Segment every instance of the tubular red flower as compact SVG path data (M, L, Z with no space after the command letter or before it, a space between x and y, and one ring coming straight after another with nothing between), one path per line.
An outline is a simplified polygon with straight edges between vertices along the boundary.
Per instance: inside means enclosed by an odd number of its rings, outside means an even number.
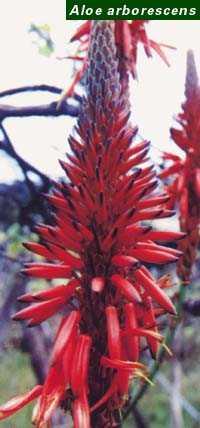
M110 306L106 308L106 311L107 328L108 340L108 349L110 358L115 359L120 359L121 355L121 344L120 331L120 327L116 308L114 306Z
M25 248L26 248L31 251L50 260L53 259L54 261L54 257L50 251L45 246L38 243L32 242L27 242L23 244Z
M171 262L175 262L179 259L172 254L167 252L167 249L165 252L154 249L136 249L131 251L131 254L139 260L146 262L160 264L165 264Z
M52 353L51 359L51 363L52 365L62 357L69 342L72 339L80 319L80 313L77 311L72 311L70 315L63 320L62 321L61 327L57 336Z
M176 315L176 311L174 306L171 301L165 293L157 286L156 282L154 282L147 276L145 274L141 269L137 269L135 273L136 280L138 280L145 289L150 295L153 298L157 301L157 303L169 312Z
M12 318L16 321L30 319L37 323L43 321L51 316L56 312L57 312L59 307L63 305L64 301L64 299L59 297L44 302L35 304L30 307L23 309L15 314Z
M152 300L150 296L147 296L146 299L146 303L144 311L144 324L146 328L150 328L153 332L158 333L156 318L153 308ZM149 345L149 347L153 357L155 358L157 354L159 348L159 344L157 339L153 337L147 336L147 341Z
M101 365L103 365L103 366L115 369L126 370L131 371L129 370L140 369L145 369L145 366L141 363L137 362L125 361L117 359L111 359L107 357L103 356L101 358Z
M26 264L27 268L21 271L25 274L27 274L30 276L43 278L48 279L70 277L71 275L72 268L70 266L62 265L58 265L45 263L41 264L37 263L28 263L30 264Z
M10 400L4 405L0 406L0 420L2 420L12 415L21 409L29 403L37 398L41 395L42 391L42 386L40 385L36 385L31 391L26 394L15 397Z
M126 337L125 338L127 345L127 351L129 359L134 361L138 361L140 352L139 345L139 339L140 338L135 335L131 334ZM134 305L133 303L130 303L126 304L124 309L125 311L125 329L126 331L132 329L138 328L138 324L135 306Z
M163 340L163 336L162 336L154 331L146 329L140 328L133 328L131 329L126 331L125 334L131 334L141 337L139 336L143 336L149 338L153 338L160 342L164 341Z
M30 293L20 296L18 300L22 302L46 301L57 298L62 298L65 302L66 303L74 293L76 289L80 284L80 281L79 281L75 279L64 285L56 286L50 289L45 290L37 292L32 294Z
M70 382L72 390L75 396L79 397L83 395L83 392L87 394L88 388L88 382L87 384L88 373L89 361L91 345L92 344L91 337L86 335L80 335L78 338L72 365L70 378Z
M118 289L120 293L126 297L129 301L137 302L141 303L141 298L139 294L132 284L127 280L119 275L115 274L116 275L112 275L111 280L112 284Z
M147 240L151 240L161 242L170 242L182 239L186 236L186 234L181 232L161 231L154 231L150 230L152 231L148 231L144 239ZM143 240L141 237L141 241Z
M66 386L66 382L63 373L62 366L56 361L56 365L50 368L46 379L43 387L36 416L35 415L35 420L37 428L41 428L49 421L51 417L53 412L60 402L64 394Z
M89 408L88 404L87 399L85 396L81 396L81 397L75 400L73 406L73 412L74 428L90 428L90 419Z
M53 244L49 243L48 242L48 246L49 250L51 250L55 260L55 258L65 263L75 269L80 269L83 267L83 263L79 258L75 257L70 254L65 250Z
M111 262L116 265L120 267L133 267L138 264L138 260L133 257L124 255L116 255L112 258Z
M108 337L108 347L109 355L112 360L120 360L123 356L124 352L123 351L123 345L121 342L121 334L118 316L116 308L114 306L110 306L106 308L107 331ZM115 384L115 379L113 385L112 383L107 393L111 394L117 392L122 396L127 395L129 386L129 379L132 372L131 370L126 373L119 368L117 372L116 379L116 387Z

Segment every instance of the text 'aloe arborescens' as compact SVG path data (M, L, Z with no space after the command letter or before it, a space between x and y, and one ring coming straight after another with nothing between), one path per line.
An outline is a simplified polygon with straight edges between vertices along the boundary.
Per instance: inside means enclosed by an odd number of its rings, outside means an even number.
M132 142L137 130L129 125L129 107L121 89L114 33L115 25L113 21L95 21L92 26L89 50L86 89L86 96L83 100L75 136L69 138L71 150L68 161L61 164L68 178L66 182L58 183L54 191L48 198L54 212L55 226L39 225L37 229L41 239L41 243L26 243L28 249L46 258L48 263L34 263L27 265L24 271L29 276L49 279L58 278L64 279L61 284L47 290L23 295L20 300L31 304L14 315L14 320L26 320L31 327L51 317L65 307L67 315L62 319L55 340L49 364L48 374L43 386L38 386L27 395L16 397L0 409L0 419L9 416L33 399L39 396L34 415L34 422L38 428L42 428L50 419L55 408L60 405L65 411L71 411L75 428L112 427L119 425L119 411L126 402L131 381L136 377L147 379L146 366L141 362L142 350L147 345L154 358L163 339L158 331L157 318L160 314L167 313L175 314L175 308L164 290L168 283L163 278L156 280L144 264L164 264L176 261L181 252L163 245L171 241L180 239L183 233L153 230L148 221L169 216L172 212L164 208L169 196L156 192L157 180L152 166L146 163L149 143L145 141L137 144Z

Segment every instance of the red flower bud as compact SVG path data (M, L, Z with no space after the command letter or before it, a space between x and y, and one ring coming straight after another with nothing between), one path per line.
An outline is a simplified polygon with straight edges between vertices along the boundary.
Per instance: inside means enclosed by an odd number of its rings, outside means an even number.
M111 280L112 284L117 288L119 292L123 295L130 301L141 303L141 298L138 292L130 282L124 278L119 275L115 274L116 275L112 275Z

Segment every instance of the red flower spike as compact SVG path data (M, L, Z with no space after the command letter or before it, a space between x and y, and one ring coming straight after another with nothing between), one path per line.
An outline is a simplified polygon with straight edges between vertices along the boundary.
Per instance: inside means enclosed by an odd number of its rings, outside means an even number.
M11 416L15 413L20 410L29 403L31 402L40 396L42 392L42 386L40 385L36 385L31 391L26 394L19 396L15 397L8 401L5 405L1 405L0 408L0 420L2 420Z
M182 106L182 112L178 115L177 119L180 129L171 128L171 136L173 140L184 153L183 159L173 155L165 153L163 157L165 162L167 162L167 167L160 173L160 177L168 179L166 186L170 199L168 206L172 207L178 202L180 213L180 226L182 231L188 234L179 245L179 249L183 251L183 255L180 259L178 266L178 273L184 282L187 284L189 280L194 262L195 262L197 249L199 244L200 206L200 151L199 146L200 124L200 87L194 59L193 52L189 50L187 58L187 69L185 91L186 100Z
M40 224L36 228L42 243L27 244L29 249L47 258L49 262L28 264L24 272L31 276L48 279L69 278L69 285L61 285L35 293L28 293L21 299L34 304L16 314L17 318L27 319L29 327L35 325L62 309L67 315L62 319L56 335L48 373L42 392L36 417L37 428L42 428L50 420L52 413L59 405L72 412L76 427L105 426L115 427L117 423L116 416L127 400L130 380L137 376L146 378L146 370L139 360L141 347L139 338L143 334L151 349L153 340L162 340L156 330L156 321L150 326L144 315L147 309L155 317L164 312L176 312L162 285L141 263L158 263L175 260L180 254L175 250L167 249L164 244L186 236L182 233L153 231L153 226L143 224L143 220L166 217L173 213L165 207L168 197L155 191L157 183L153 165L143 167L149 144L132 142L137 132L129 123L130 113L127 86L127 68L135 71L134 63L124 57L124 49L130 52L124 37L123 28L130 33L132 42L138 33L149 56L152 45L144 33L143 22L133 21L124 25L122 21L96 21L91 24L87 70L85 79L86 95L82 102L78 123L69 142L71 151L66 162L61 163L68 179L58 184L48 199L53 212L54 226ZM152 310L148 305L148 296L152 297ZM89 405L93 410L89 422ZM132 45L132 52L136 54L136 45ZM119 27L123 38L119 38Z
M73 392L76 397L79 397L83 395L83 391L87 393L88 389L87 379L88 375L88 371L90 352L92 342L90 337L86 335L80 335L77 340L77 343L74 356L71 370L70 381L71 387Z

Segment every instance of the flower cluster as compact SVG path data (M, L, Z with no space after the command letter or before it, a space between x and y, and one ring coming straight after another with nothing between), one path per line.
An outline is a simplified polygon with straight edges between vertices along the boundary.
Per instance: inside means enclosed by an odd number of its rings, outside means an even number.
M25 266L24 272L31 277L50 279L57 278L65 279L62 284L36 293L26 293L20 300L31 304L14 315L14 320L26 320L29 326L34 326L52 316L62 308L66 313L61 322L55 339L47 376L43 386L37 386L28 394L15 398L0 408L0 419L7 417L37 397L38 401L33 418L37 428L45 427L57 406L72 412L75 428L116 427L119 410L127 400L130 383L135 377L147 379L147 370L141 360L143 350L147 347L154 358L163 339L158 330L158 316L166 313L175 314L175 309L165 290L170 283L166 277L155 279L145 264L164 264L177 261L180 252L164 244L182 238L184 234L176 232L154 230L148 222L173 215L172 211L164 208L169 196L158 192L156 175L148 157L149 142L132 143L137 130L129 125L129 110L121 89L113 21L95 21L92 25L88 58L86 90L75 135L70 137L71 154L67 155L68 161L61 164L67 176L66 182L58 183L51 195L47 196L54 212L55 226L38 225L37 230L41 239L41 243L26 243L28 249L46 258L47 263L32 263Z
M119 66L120 82L122 85L122 90L128 71L132 74L133 78L137 78L137 69L136 71L137 59L138 45L142 44L144 48L145 52L148 57L152 57L152 51L156 52L169 67L168 60L162 48L164 47L171 48L170 46L153 41L148 36L144 25L149 21L142 20L122 21L117 19L115 26L115 42L117 49L117 55L119 59ZM83 64L77 72L69 89L65 92L64 97L69 97L73 96L76 84L82 79L86 72L88 61L88 51L92 22L93 21L85 21L78 29L70 41L79 41L79 44L76 55L67 57Z
M179 246L183 254L178 263L178 272L180 276L185 282L189 281L192 267L196 257L196 251L199 244L200 208L200 147L199 143L200 131L200 88L194 60L193 52L189 50L187 60L187 65L186 86L185 90L186 100L182 106L183 111L178 115L177 120L180 129L171 128L171 137L177 145L184 153L183 159L178 156L167 153L164 154L164 160L170 162L170 165L160 173L160 178L165 179L170 179L167 189L170 196L170 206L173 207L177 202L180 210L180 222L181 230L187 233L186 237L180 242Z

